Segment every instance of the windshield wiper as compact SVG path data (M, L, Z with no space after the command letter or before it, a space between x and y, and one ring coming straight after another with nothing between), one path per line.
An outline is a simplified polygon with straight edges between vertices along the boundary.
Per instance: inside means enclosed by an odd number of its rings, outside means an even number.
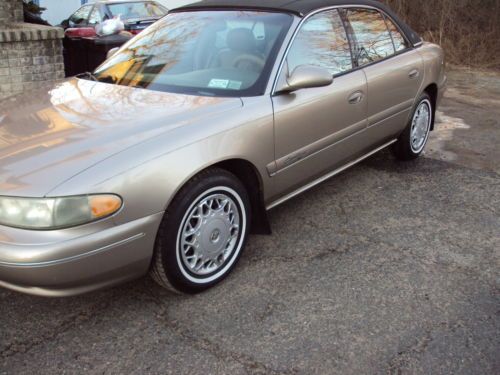
M215 95L215 94L210 92L204 91L197 91L197 94L201 96L209 96L214 97Z

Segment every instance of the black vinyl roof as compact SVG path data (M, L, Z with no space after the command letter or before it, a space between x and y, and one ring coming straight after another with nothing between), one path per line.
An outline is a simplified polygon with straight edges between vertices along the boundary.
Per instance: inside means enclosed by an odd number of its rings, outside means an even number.
M222 9L246 9L278 11L292 13L300 17L304 17L310 13L322 8L333 6L352 5L369 6L377 8L383 11L393 19L414 45L421 43L421 37L414 31L392 11L389 7L377 0L202 0L175 9L174 12L215 8Z

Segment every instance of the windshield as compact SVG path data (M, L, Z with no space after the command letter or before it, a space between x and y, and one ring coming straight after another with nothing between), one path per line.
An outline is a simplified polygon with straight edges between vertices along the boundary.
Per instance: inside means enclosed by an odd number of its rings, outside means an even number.
M143 2L131 2L111 4L108 5L108 8L112 16L121 16L121 18L125 20L132 19L157 18L163 17L167 12L166 8L164 8L154 3L141 1Z
M195 12L172 13L156 23L132 40L96 70L95 78L100 81L154 90L189 94L221 96L254 96L263 94L279 48L292 21L292 16L280 13L249 11L198 11Z

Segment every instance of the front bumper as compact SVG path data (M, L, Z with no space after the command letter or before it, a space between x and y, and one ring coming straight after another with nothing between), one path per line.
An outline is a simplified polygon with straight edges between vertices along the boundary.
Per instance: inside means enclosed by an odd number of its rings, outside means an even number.
M163 213L159 213L154 215L117 226L110 220L77 228L57 231L28 231L0 226L0 286L17 291L34 295L58 297L76 295L112 285L147 274L152 257L156 235Z

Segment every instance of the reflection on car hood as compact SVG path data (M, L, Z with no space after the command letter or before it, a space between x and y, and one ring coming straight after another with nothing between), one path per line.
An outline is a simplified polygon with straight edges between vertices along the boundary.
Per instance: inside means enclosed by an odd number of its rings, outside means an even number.
M179 127L188 125L198 119L241 107L243 102L237 98L218 98L194 96L157 92L78 79L74 78L56 85L0 102L0 195L29 196L43 196L56 186L82 171L111 156L132 146Z

